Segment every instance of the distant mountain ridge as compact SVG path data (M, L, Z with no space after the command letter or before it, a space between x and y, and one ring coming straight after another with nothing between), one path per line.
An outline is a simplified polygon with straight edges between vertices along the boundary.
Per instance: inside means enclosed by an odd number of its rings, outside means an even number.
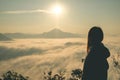
M56 29L53 29L47 32L45 32L41 34L32 34L18 33L6 33L3 35L5 35L11 38L76 38L83 37L79 34L76 34L68 32L65 32L59 29L55 28Z
M8 41L12 40L12 39L6 36L1 33L0 34L0 41Z
M45 33L41 34L44 38L67 38L80 37L80 35L79 34L75 34L67 32L65 32L59 29L56 28L48 32L43 32Z

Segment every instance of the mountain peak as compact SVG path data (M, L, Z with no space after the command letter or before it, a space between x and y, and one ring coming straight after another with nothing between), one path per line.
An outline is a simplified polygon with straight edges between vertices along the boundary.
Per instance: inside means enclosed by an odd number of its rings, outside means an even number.
M42 35L42 37L49 38L71 38L80 37L80 35L67 32L65 32L58 28L55 28L47 32L44 32Z
M63 32L63 31L57 28L55 28L50 31L48 32Z

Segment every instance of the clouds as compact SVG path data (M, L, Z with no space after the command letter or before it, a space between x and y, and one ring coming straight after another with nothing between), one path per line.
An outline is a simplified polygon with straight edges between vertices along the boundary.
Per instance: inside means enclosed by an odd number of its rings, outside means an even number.
M83 58L86 56L86 42L84 39L80 38L78 39L24 39L20 40L18 39L11 42L13 43L9 43L1 42L0 45L0 74L8 70L14 70L24 75L26 75L30 77L31 79L38 80L42 78L44 72L46 72L52 70L53 72L53 74L58 72L62 70L62 71L66 71L65 77L69 77L71 70L78 68L82 68L83 66L83 64L81 60ZM117 80L117 79L119 76L117 74L118 69L113 67L112 58L111 56L108 60L110 65L109 72L109 80ZM113 55L114 55L116 59L116 55L113 53L119 53L118 49L116 49L116 47L120 48L118 44L120 42L116 40L111 42L108 40L109 41L105 42L108 48L109 46L110 50L111 53L113 57ZM113 42L117 42L117 44L115 43ZM35 77L36 79L33 78ZM114 75L115 74L117 75ZM116 77L113 77L114 76Z
M85 45L85 43L75 42L68 42L64 44L67 46L71 46L78 45L82 46L80 45Z
M36 54L40 54L45 50L43 50L36 48L27 48L23 49L17 48L9 48L1 46L0 47L0 61L3 60L7 60L17 58L23 56L31 55L34 54L34 55Z
M0 71L1 73L7 70L12 69L16 71L21 72L23 74L30 76L35 76L36 78L36 80L40 79L42 76L44 71L54 70L54 72L57 72L61 70L71 71L73 68L77 68L81 65L78 64L81 64L80 59L81 61L80 57L76 57L81 54L82 56L85 55L85 52L83 53L82 47L84 47L84 41L78 42L81 40L79 39L26 39L18 40L20 39L12 41L12 43L8 42L10 43L1 42L0 45L1 45L0 50L0 62L1 66L0 67ZM75 66L71 67L71 65L72 64ZM4 68L4 69L1 68L5 67ZM81 51L82 49L82 53ZM14 46L11 46L12 45ZM37 74L39 75L36 75Z
M50 42L46 41L45 42L41 41L41 43L39 40L33 41L35 40L28 40L27 42L23 42L24 41L26 40L23 40L22 43L18 41L11 41L10 43L10 41L6 43L7 42L1 42L0 51L0 60L7 60L16 58L24 56L35 55L39 55L43 53L43 54L48 53L48 54L50 53L54 55L52 56L56 56L54 54L65 50L67 49L71 49L72 47L76 47L76 51L79 46L83 46L86 44L82 42L76 42L68 41L61 44L55 43L51 43L50 45ZM31 46L26 46L29 44ZM53 45L51 47L51 44L55 44ZM69 54L69 52L66 53ZM62 54L63 55L61 52L60 55ZM10 45L5 45L8 44ZM13 45L15 46L10 46Z
M20 10L8 11L0 11L0 14L20 14L33 13L49 13L50 15L51 12L46 10L36 9L32 10Z

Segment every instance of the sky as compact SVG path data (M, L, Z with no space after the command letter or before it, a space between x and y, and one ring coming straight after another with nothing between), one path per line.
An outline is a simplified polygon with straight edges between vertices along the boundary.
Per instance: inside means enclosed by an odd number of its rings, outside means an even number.
M120 34L120 0L0 0L0 33L14 33L18 32L27 33L40 33L48 31L55 28L59 28L64 31L76 33L86 34L91 27L94 26L100 26L106 34ZM61 6L61 14L57 15L50 13L51 9L57 4L60 6Z

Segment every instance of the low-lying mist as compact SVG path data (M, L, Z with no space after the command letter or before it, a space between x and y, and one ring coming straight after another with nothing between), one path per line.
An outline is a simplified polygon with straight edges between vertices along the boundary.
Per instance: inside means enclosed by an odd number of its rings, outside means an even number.
M52 73L57 73L60 71L64 71L66 72L65 76L67 77L71 76L70 75L71 70L75 69L80 68L82 69L83 65L82 60L87 55L86 52L86 45L87 40L83 38L70 38L68 39L17 39L13 41L4 41L0 42L0 75L5 72L9 70L14 70L20 73L30 77L31 80L42 80L45 71L46 72L51 70L54 72ZM120 78L119 74L120 72L120 66L119 64L115 64L115 62L120 62L120 49L119 42L120 38L106 38L104 42L106 46L110 49L111 55L112 56L108 59L110 67L109 70L109 79L107 80L119 80Z

